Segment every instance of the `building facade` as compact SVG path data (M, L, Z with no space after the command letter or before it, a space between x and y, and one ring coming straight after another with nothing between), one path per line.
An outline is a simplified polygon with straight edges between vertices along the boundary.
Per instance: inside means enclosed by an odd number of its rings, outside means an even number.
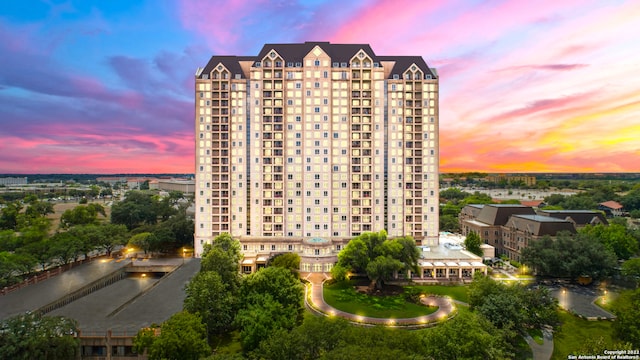
M325 266L303 261L302 265L325 270L334 262L338 250L352 238L365 232L385 229L390 237L411 235L420 245L436 245L438 240L438 76L420 56L379 56L366 44L333 44L326 42L307 42L295 44L266 44L257 56L213 56L205 67L197 70L195 78L196 180L195 254L200 256L204 244L209 243L219 234L227 232L241 241L246 256L253 253L255 261L276 252L294 251L318 259L326 257Z

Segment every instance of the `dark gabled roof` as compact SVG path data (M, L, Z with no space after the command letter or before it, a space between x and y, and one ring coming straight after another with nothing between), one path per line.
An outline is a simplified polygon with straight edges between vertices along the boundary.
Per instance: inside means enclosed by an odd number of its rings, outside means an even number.
M401 79L403 74L413 63L426 75L431 75L432 78L437 78L437 75L428 66L424 60L421 56L379 56L378 59L380 61L395 61L394 66L391 71L389 77L393 77L393 75L398 75Z
M256 58L256 62L262 60L271 50L275 50L282 57L285 62L302 62L304 58L317 45L331 58L332 62L344 62L349 63L352 57L356 55L358 51L362 49L371 57L373 62L378 61L376 55L369 44L331 44L328 42L304 42L306 43L288 44L265 44Z
M573 221L577 226L593 225L601 223L606 225L608 222L605 217L602 213L598 211L584 210L540 210L537 212L541 215L546 216Z
M211 58L200 74L209 74L220 62L231 71L232 77L236 74L240 74L245 78L240 66L240 61L251 61L255 62L260 61L272 50L276 51L283 59L286 64L291 63L303 63L303 59L312 51L314 47L319 46L331 59L331 63L345 63L348 65L353 57L361 50L369 55L374 63L378 63L381 61L395 62L389 74L389 79L396 75L402 78L402 74L414 63L426 75L430 75L434 79L438 77L435 71L429 67L421 56L377 56L369 44L332 44L328 42L307 42L303 43L297 43L265 44L260 51L257 56L212 56Z
M467 205L461 209L461 214L467 215L471 217L476 218L484 206L483 204L470 204L468 205Z
M502 225L506 224L510 216L518 214L525 215L535 215L535 212L532 208L514 204L488 204L483 207L475 220L492 225Z
M569 221L546 216L536 215L512 215L505 226L510 228L514 228L520 231L527 232L535 236L542 236L547 235L552 236L556 236L559 231L567 231L571 233L576 233L575 226Z
M239 62L244 60L253 59L249 57L229 56L212 56L207 64L203 69L202 74L209 74L217 65L221 63L230 71L231 77L233 77L237 74L241 74L241 78L246 78L242 70Z

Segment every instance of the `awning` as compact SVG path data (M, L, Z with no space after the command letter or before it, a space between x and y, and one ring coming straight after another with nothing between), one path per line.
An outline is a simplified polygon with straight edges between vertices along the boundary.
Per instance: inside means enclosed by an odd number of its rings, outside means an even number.
M269 259L267 257L261 256L257 258L256 262L265 263L267 263L265 262Z
M461 262L460 261L459 266L464 267L471 267L471 264L467 262Z
M459 265L455 262L448 262L445 264L449 267L456 267Z
M446 265L442 262L436 262L435 261L434 266L439 267L443 267Z
M486 267L486 265L480 262L472 262L472 264L470 264L474 267Z
M429 262L421 262L418 264L422 267L433 267L433 264Z
M255 260L256 259L250 258L249 259L245 259L242 261L242 265L250 265L254 264Z

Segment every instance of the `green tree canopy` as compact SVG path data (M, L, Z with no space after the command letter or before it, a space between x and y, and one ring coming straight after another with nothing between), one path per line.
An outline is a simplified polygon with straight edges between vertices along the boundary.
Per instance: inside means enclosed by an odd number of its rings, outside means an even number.
M138 352L142 353L146 347L148 351L148 359L153 360L197 360L211 354L211 349L207 342L207 335L205 326L199 316L188 312L183 311L175 314L160 326L160 333L156 337L153 329L142 329L136 336L133 341L134 345Z
M616 254L617 258L625 260L636 254L638 251L638 242L625 225L612 223L609 226L600 224L594 226L590 225L583 228L580 231L588 236L595 238L602 242L607 249L611 250Z
M469 232L465 239L464 244L466 249L470 252L474 254L479 256L483 256L483 252L481 248L482 241L480 237L476 232L472 231L470 232Z
M242 256L240 249L240 245L238 241L233 239L228 233L223 233L215 238L212 245L204 244L201 265L201 271L213 271L220 275L224 283L229 285L233 292L238 288L240 283L239 266Z
M616 334L618 338L631 343L635 349L640 348L640 289L634 289L636 290L623 291L614 302L612 308L617 318L613 325Z
M574 235L564 232L559 232L555 240L547 236L531 242L522 252L523 263L531 267L538 274L544 276L564 277L577 278L584 275L599 279L612 274L617 263L615 254L601 243L598 239L583 232Z
M77 336L77 323L72 319L61 317L42 316L38 313L26 313L3 320L0 324L0 359L25 360L39 359L48 360L61 360L74 359L78 356L79 342Z
M218 273L211 271L201 271L189 281L186 287L186 297L184 301L184 309L190 313L199 314L206 325L209 339L227 333L233 329L233 323L237 309L238 304L236 294L230 291L230 286L224 283L221 277Z

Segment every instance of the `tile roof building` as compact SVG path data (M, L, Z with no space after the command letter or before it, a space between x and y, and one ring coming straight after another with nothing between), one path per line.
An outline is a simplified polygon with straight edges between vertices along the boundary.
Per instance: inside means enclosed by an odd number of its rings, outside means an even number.
M365 232L385 229L391 237L410 235L419 243L429 246L438 244L438 75L420 56L379 56L366 44L333 44L326 42L307 42L295 44L265 44L257 56L213 56L204 68L198 68L195 78L196 184L195 254L200 255L203 245L225 231L240 240L246 258L252 254L256 263L273 253L292 251L302 254L302 270L327 271L340 248L352 238Z

